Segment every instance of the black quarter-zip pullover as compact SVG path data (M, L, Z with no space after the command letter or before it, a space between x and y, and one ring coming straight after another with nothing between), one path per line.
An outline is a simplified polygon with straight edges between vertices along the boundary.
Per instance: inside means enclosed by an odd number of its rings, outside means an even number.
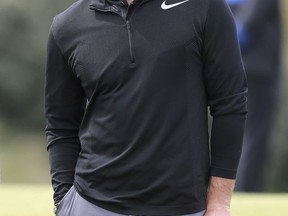
M137 0L129 6L118 1L106 0L79 0L53 20L49 37L46 76L45 110L47 119L46 133L48 140L48 148L55 202L59 202L72 184L83 198L101 207L117 213L136 215L177 215L198 212L206 208L206 193L210 176L218 176L231 179L235 178L241 150L246 111L246 79L240 55L234 22L225 0L189 0L184 2L175 0ZM213 118L213 123L210 142L208 133L207 106Z

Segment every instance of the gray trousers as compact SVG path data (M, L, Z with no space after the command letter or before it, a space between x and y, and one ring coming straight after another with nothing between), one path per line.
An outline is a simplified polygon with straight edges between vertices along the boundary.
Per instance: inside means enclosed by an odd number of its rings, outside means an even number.
M61 201L56 214L58 216L79 216L83 215L88 216L130 216L128 215L124 215L108 211L108 210L99 207L87 201L80 196L76 191L73 185L71 188L63 198ZM198 213L192 214L180 215L183 216L203 216L205 212L206 211L203 211Z

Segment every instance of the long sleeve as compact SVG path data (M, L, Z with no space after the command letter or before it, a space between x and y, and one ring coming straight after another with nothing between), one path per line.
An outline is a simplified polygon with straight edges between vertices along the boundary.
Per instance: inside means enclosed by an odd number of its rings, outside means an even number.
M211 134L211 175L226 178L234 179L236 175L241 152L245 121L247 112L246 103L247 83L240 52L235 25L230 9L224 0L210 0L208 10L204 31L204 48L203 52L204 72L208 102L210 108L210 112L213 117L213 122Z
M46 129L47 143L51 172L52 184L54 191L54 199L55 203L59 202L72 185L74 180L75 167L80 150L81 149L78 135L79 127L81 123L85 107L86 100L78 78L76 76L67 65L65 59L55 41L53 34L51 29L48 41L47 52L46 72L45 95L45 113L47 121Z

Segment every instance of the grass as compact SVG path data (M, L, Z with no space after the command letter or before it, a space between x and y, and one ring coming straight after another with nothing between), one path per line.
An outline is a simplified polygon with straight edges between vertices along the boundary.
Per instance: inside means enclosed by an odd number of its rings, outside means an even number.
M52 216L55 214L53 213L52 194L51 187L46 185L25 185L15 184L7 185L2 184L0 187L0 215L3 216Z
M255 194L239 193L235 193L234 198L233 196L232 204L233 216L272 216L281 215L285 216L288 215L288 194Z
M48 185L36 185L14 184L2 184L0 187L0 216L53 216L52 195L51 187ZM288 194L253 194L235 193L233 199L232 204L233 216L261 216L288 215Z

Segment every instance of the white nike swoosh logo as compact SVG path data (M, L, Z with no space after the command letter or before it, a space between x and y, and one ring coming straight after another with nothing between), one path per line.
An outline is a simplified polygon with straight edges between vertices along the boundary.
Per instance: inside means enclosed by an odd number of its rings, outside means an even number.
M175 7L188 1L190 0L185 0L180 2L168 5L166 5L166 0L162 3L161 7L164 11L165 10Z

